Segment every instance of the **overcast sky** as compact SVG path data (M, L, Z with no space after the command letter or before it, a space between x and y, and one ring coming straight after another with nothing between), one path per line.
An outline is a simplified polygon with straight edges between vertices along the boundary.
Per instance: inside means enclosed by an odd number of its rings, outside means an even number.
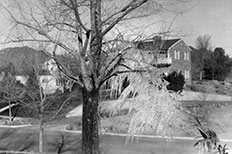
M192 8L186 12L182 15L177 17L177 18L172 26L176 31L180 31L183 39L188 45L195 46L195 42L196 38L200 35L204 35L209 34L212 38L212 44L213 48L217 47L221 47L225 49L226 53L232 57L232 0L188 0L192 2L184 6ZM0 41L5 34L6 37L6 30L9 23L5 20L5 15L1 13L0 16ZM143 22L155 22L151 17L149 19L139 23L143 25ZM0 44L0 49L3 48ZM155 32L155 30L157 29L153 28Z
M186 43L193 46L195 45L195 41L197 37L198 36L207 34L211 36L212 42L213 47L221 47L225 49L226 53L230 55L231 58L232 56L232 0L199 0L197 5L188 12L185 13L181 16L179 16L174 25L182 30L183 35L185 32L187 35L184 39Z

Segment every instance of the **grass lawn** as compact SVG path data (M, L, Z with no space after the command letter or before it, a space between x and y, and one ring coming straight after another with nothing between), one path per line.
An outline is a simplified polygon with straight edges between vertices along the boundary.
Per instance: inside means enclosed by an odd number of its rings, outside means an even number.
M173 120L170 126L171 134L175 136L195 137L199 135L197 129L198 125L196 121L192 115L198 117L203 127L207 127L212 129L218 134L219 138L232 139L232 106L231 102L220 101L214 102L190 101L188 102L182 102L182 109L186 112L179 111L173 116ZM127 133L130 121L131 115L120 114L115 116L103 117L101 119L101 132ZM74 122L71 123L68 127L68 129L73 130L81 130L81 117ZM161 135L155 133L152 129L146 134L157 135Z

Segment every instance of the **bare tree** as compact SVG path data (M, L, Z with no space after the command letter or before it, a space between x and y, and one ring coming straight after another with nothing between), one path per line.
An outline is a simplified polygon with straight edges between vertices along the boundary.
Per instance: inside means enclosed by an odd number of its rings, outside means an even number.
M209 35L205 35L203 36L199 36L196 41L196 45L198 58L195 59L198 59L198 63L197 61L198 66L197 66L199 70L200 74L199 75L200 80L202 80L203 76L204 67L205 61L206 59L210 59L211 58L209 53L211 50L211 37Z
M160 13L166 9L165 6L172 6L163 1L139 0L114 1L100 0L54 0L24 1L12 0L11 5L7 6L1 5L9 14L14 24L14 26L21 27L23 32L29 35L13 38L9 36L8 41L13 42L31 42L29 41L39 42L43 45L49 43L47 50L53 50L54 57L56 60L56 52L64 50L63 51L67 52L75 58L77 74L70 73L69 69L64 66L57 59L56 62L59 69L69 78L79 84L82 89L83 98L82 135L82 150L83 154L99 154L99 132L98 128L99 124L99 115L98 111L99 105L99 92L102 85L111 78L124 74L133 73L141 73L150 70L140 67L140 69L133 67L127 66L128 63L124 63L124 57L130 47L127 46L115 52L104 51L103 45L107 42L105 35L112 35L110 32L114 31L118 24L124 23L128 20ZM137 60L135 56L135 60L131 60L131 63L136 64L136 66L140 66L141 57ZM154 81L156 89L161 85ZM169 2L172 4L182 2L182 1ZM126 57L127 61L132 58ZM144 88L149 87L148 83ZM149 84L148 77L146 79ZM118 68L124 68L121 70Z
M26 91L27 91L22 101L21 100L21 105L25 106L34 111L35 115L39 116L38 117L39 123L39 152L43 152L44 133L44 123L45 107L50 103L51 103L49 99L43 89L39 78L39 72L38 68L34 67L32 67L32 69L29 74L29 77L26 84Z
M211 48L211 37L208 35L202 35L204 36L199 36L196 41L196 47L197 49L201 49L210 50Z
M18 104L23 97L25 91L22 86L21 83L17 82L14 76L9 72L2 72L3 78L1 82L0 80L0 95L1 101L2 103L6 103L8 104L9 114L9 124L11 125L14 118L13 119L12 111L12 107Z
M49 113L51 112L50 107L54 104L54 100L57 96L57 94L55 93L50 93L54 91L49 91L49 83L51 79L47 78L46 77L44 81L41 80L41 72L43 71L40 67L31 65L31 70L27 71L29 72L29 77L27 81L24 89L26 91L23 98L20 102L20 106L21 105L33 111L33 115L38 119L39 123L39 152L45 152L43 151L44 143L44 127L48 121L49 121L57 115L62 109L69 99L69 97L65 100L59 108L55 111L54 115ZM43 82L45 82L44 85L43 84L42 86Z

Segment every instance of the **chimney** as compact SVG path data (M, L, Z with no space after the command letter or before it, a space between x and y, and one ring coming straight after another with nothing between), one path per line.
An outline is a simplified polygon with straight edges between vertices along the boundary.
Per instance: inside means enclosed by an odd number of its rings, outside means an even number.
M153 39L153 44L155 49L160 49L161 48L162 38L161 36L154 36Z

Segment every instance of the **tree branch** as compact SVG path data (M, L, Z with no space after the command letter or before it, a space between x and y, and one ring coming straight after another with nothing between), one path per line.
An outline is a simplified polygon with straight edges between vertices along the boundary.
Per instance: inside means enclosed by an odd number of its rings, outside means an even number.
M114 76L117 76L118 74L131 73L137 73L148 72L145 70L130 70L126 71L117 71L108 76L106 76L102 81L101 79L100 86L103 84L104 84L104 82L108 80Z
M103 36L107 33L117 24L127 15L132 11L139 7L148 1L149 0L142 0L140 1L136 0L132 0L130 3L118 12L114 13L116 14L111 15L111 18L110 17L105 20L104 22L105 22L111 19L113 17L119 14L122 14L114 20L102 33Z
M81 19L80 18L79 14L78 5L77 5L75 0L75 5L74 2L71 0L70 0L72 7L71 8L73 9L76 21L80 26L81 27L87 32L90 30L86 27L84 25Z
M49 120L51 120L55 118L60 112L66 104L71 98L71 96L69 96L62 104L58 110Z
M105 68L106 71L112 63L118 58L120 59L124 54L125 56L125 51L126 51L132 47L126 47L126 48L118 52L118 53L108 64Z
M0 44L4 44L13 43L26 42L52 42L48 40L43 40L29 39L21 39L15 40L11 39L10 41L4 41L6 42Z
M59 62L56 58L56 56L54 52L53 51L53 56L55 57L53 57L57 66L60 72L61 71L63 74L64 72L64 75L68 77L70 79L77 83L82 87L83 87L83 83L81 82L79 78L73 76L64 66L60 63Z
M124 6L122 9L117 12L113 14L103 21L103 24L107 23L110 19L111 20L117 15L123 12L129 8L131 4L132 6L133 2L132 0L128 5Z
M66 46L66 45L62 43L57 41L47 34L43 29L39 28L36 27L27 23L23 22L20 21L16 19L12 13L4 6L0 3L0 4L8 13L16 24L21 25L37 32L39 32L37 33L43 36L49 40L51 40L49 41L59 46L69 52L72 53L72 50Z

